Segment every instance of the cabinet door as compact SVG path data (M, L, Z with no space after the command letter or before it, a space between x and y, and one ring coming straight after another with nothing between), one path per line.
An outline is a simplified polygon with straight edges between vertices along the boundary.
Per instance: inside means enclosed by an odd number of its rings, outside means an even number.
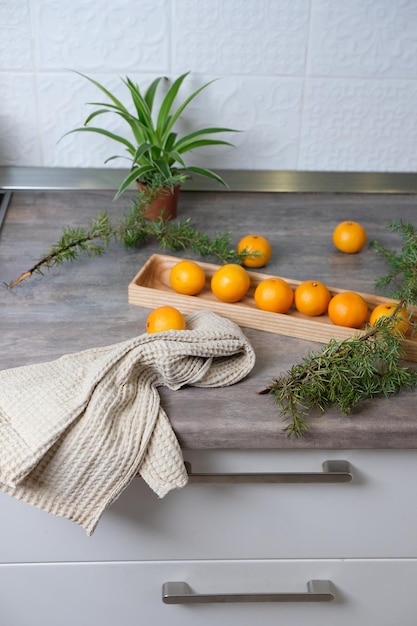
M311 626L368 626L376 624L380 626L414 626L417 612L417 598L415 594L416 561L312 561L210 562L80 564L0 565L0 623L9 626L113 626L117 624L132 626L149 624L177 626L253 626L258 623L264 626L297 626L302 623ZM171 581L186 581L197 594L227 594L290 593L305 594L307 581L312 579L329 579L335 596L334 601L318 602L224 602L170 605L162 603L162 584Z
M88 538L80 527L0 494L0 516L2 527L0 542L0 562L28 562L126 560L158 560L264 558L338 558L417 557L417 535L413 524L417 516L417 495L416 491L417 451L276 451L194 451L185 453L196 472L322 472L322 462L328 459L347 459L352 465L353 479L351 483L337 484L303 484L207 485L191 484L159 500L141 479L135 479L119 499L106 511L93 536Z

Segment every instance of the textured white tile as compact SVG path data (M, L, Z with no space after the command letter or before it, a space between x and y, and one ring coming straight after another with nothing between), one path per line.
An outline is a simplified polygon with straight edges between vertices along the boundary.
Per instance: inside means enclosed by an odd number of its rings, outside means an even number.
M33 67L32 62L31 37L30 30L30 18L28 4L28 0L0 0L0 71L8 71L12 70L27 71L32 71Z
M235 128L243 132L226 134L218 137L231 141L235 147L216 147L204 148L185 154L187 163L214 168L295 169L299 136L302 95L302 79L272 79L245 77L228 77L215 81L192 102L186 110L184 120L176 126L179 133L186 133L201 127L216 126ZM74 133L58 142L62 134L82 124L92 109L84 104L89 101L97 101L97 90L86 81L72 73L43 75L39 78L40 124L45 166L102 167L106 158L115 154L123 154L124 148L105 138L94 134ZM114 75L100 76L99 80L130 107L126 89ZM184 83L178 103L183 100L194 90L211 80L211 76L190 76ZM115 132L126 132L126 127L117 116L106 115L97 119L97 123ZM108 167L128 167L130 162L123 160L109 162ZM142 86L149 83L150 77L131 75Z
M169 33L169 0L119 0L115 2L102 2L102 0L73 0L66 2L59 0L33 0L33 8L35 19L35 37L37 49L38 70L62 70L68 68L84 71L115 71L122 74L132 71L166 71L167 67L170 42Z
M216 147L204 149L191 153L189 159L192 164L208 167L238 169L293 169L296 165L297 149L299 137L302 90L302 83L301 79L258 78L243 76L239 77L224 77L210 85L205 93L190 106L187 118L192 128L201 127L203 121L205 126L225 126L242 131L225 138L234 144L235 148ZM199 82L204 77L198 77Z
M40 109L39 133L41 137L45 166L78 167L103 167L106 159L114 155L125 155L124 147L107 138L95 133L74 133L62 138L65 133L83 125L88 115L97 107L89 106L87 102L108 102L107 98L87 80L71 72L61 73L41 74L38 78L38 86ZM97 80L113 93L131 109L129 92L118 76L111 74L90 74L92 78ZM106 128L115 133L128 133L127 125L116 115L106 114L94 120L93 125ZM130 162L124 159L118 159L109 163L105 167L130 167ZM141 77L131 73L130 77L141 85L147 85L153 77Z
M25 165L30 166L39 165L41 158L39 147L39 131L36 116L34 81L31 74L0 73L0 90L1 96L0 119L0 164L5 165Z
M172 77L191 69L181 98L211 78L220 77L188 110L186 130L204 125L221 125L242 129L242 133L230 137L237 148L201 150L190 155L192 163L216 168L405 171L417 171L417 124L415 103L417 94L417 1L413 0L139 0L0 0L0 164L101 167L107 157L124 151L107 139L88 134L74 134L57 143L62 134L83 123L91 109L85 103L102 97L88 82L66 70L72 68L91 75L121 96L125 91L119 77L127 75L145 85L162 73ZM116 132L124 126L108 115L100 120ZM129 161L113 161L107 167L127 166Z
M253 0L249 2L244 0L175 0L173 16L173 71L180 72L189 69L196 72L220 75L234 73L260 75L299 75L304 72L308 29L308 0Z
M311 27L308 70L310 75L324 75L335 76L417 78L417 1L411 0L312 0Z
M306 87L303 131L298 168L304 170L389 171L417 171L417 110L415 104L417 100L417 81L346 79L311 79Z

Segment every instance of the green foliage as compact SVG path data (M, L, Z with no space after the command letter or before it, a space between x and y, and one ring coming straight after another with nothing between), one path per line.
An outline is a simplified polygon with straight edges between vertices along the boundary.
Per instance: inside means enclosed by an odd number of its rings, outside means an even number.
M217 134L238 131L223 127L210 127L199 129L179 138L173 127L190 103L214 81L209 82L193 92L175 109L174 104L180 89L189 72L176 78L166 93L157 112L155 109L155 97L161 82L168 80L163 77L157 77L143 93L138 85L128 77L122 80L128 91L133 107L133 113L112 93L100 83L83 74L76 72L88 80L106 96L107 102L93 102L88 104L98 107L87 118L83 126L72 130L64 136L76 132L84 132L97 133L105 136L124 148L126 154L110 156L105 162L123 157L131 161L131 171L122 182L116 194L116 199L128 188L131 183L137 180L153 188L170 187L181 184L193 173L210 178L227 187L226 183L220 176L208 169L186 165L182 155L197 148L222 145L228 146L233 145L226 141L212 137ZM91 126L90 123L98 117L109 113L114 114L122 119L128 125L128 136L119 135L98 126Z
M279 407L279 414L291 421L286 428L288 436L303 437L308 427L307 419L312 408L322 412L334 407L347 416L361 401L383 395L387 396L405 389L413 389L417 384L417 370L400 365L401 351L401 336L392 333L395 319L384 318L364 335L351 337L342 341L331 339L325 347L317 353L310 352L300 363L293 366L289 371L282 374L262 393L270 393Z
M176 222L166 222L159 220L153 222L148 220L144 216L144 206L139 200L134 202L129 210L119 231L119 237L127 248L138 245L150 238L155 238L161 248L176 252L183 250L191 250L204 257L210 256L223 262L240 262L246 254L239 254L231 246L231 233L221 233L212 238L207 235L196 230L191 224L190 218Z
M73 261L77 259L81 253L85 253L89 256L99 256L103 254L111 238L117 236L107 214L101 211L92 221L88 230L82 227L68 227L63 229L62 234L57 243L52 246L44 257L28 270L20 275L18 278L10 282L7 286L11 288L28 278L34 274L43 274L44 270L62 264L66 261Z
M382 255L387 263L389 271L387 275L378 279L375 284L377 289L386 291L391 288L390 296L404 302L405 306L412 305L417 303L417 230L412 224L403 222L401 219L389 222L388 226L391 230L398 233L403 238L403 245L399 251L388 248L375 241L371 242L372 248L377 252Z
M111 239L118 241L128 248L141 245L151 239L155 239L161 248L176 252L182 250L191 250L204 257L210 256L223 262L234 262L239 263L246 257L245 253L238 254L231 244L230 233L222 233L212 238L192 227L190 218L177 222L165 221L161 218L155 221L148 220L143 213L149 204L143 201L143 196L138 193L138 200L134 201L122 220L113 225L106 212L101 212L93 219L89 228L71 227L64 228L59 241L51 247L45 256L41 259L30 269L22 273L19 277L8 284L10 289L34 274L42 274L45 270L68 261L73 261L85 252L89 256L99 256L103 254Z
M99 256L103 254L110 240L115 234L109 218L105 212L101 212L94 218L88 231L84 228L80 227L68 227L63 229L63 233L59 241L51 247L47 257L47 262L42 266L50 268L53 265L58 265L68 260L72 261L76 259L80 253L85 252L89 256ZM37 273L42 273L41 268L37 268Z

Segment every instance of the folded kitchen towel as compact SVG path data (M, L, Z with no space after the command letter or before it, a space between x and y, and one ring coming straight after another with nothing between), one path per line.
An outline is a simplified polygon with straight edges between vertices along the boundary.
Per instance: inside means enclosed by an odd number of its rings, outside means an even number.
M188 481L181 450L165 412L161 406L157 387L163 385L175 391L184 386L215 387L234 384L250 373L255 361L254 350L237 324L208 311L201 311L187 316L187 330L141 335L125 342L66 355L54 361L0 371L0 488L18 499L79 524L91 535L104 511L138 473L161 498L171 489L183 487Z

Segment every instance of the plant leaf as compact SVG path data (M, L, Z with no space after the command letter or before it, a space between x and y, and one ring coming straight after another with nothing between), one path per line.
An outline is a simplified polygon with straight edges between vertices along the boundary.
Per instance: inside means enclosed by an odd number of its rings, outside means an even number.
M170 152L175 146L175 142L177 137L177 133L173 133L173 132L169 134L165 143L164 149L166 152Z
M147 152L149 152L152 147L152 144L145 142L140 145L137 149L133 157L133 161L134 163L138 163L140 158Z
M67 132L62 136L64 137L70 134L77 132L83 132L98 133L126 146L130 154L134 155L135 151L134 145L126 139L107 130L97 127L80 127Z
M168 126L167 122L173 103L182 84L185 78L188 76L189 72L187 72L178 77L171 86L164 98L161 104L156 124L156 130L162 144L165 138L168 134L169 131L164 130Z
M152 112L153 108L154 101L158 86L161 80L169 80L165 77L157 77L151 84L147 89L144 96L144 99L148 106L150 111Z
M235 130L230 128L222 127L214 127L210 128L206 128L199 130L197 130L180 138L175 145L175 150L182 146L182 144L187 143L191 140L191 141L197 138L203 137L210 134L222 133L233 132L240 132L239 130Z
M195 97L202 91L216 80L212 80L205 84L195 91L182 103L171 117L169 121L166 125L163 132L165 137L171 130L173 126L184 110Z
M125 178L122 182L115 196L115 200L119 198L120 196L130 185L132 183L149 171L153 171L153 166L149 165L150 166L145 166L134 168L131 171Z
M169 166L165 160L160 159L154 162L155 165L159 170L164 177L168 179L172 174Z
M192 166L188 166L187 171L196 173L202 176L213 179L220 183L223 187L229 188L229 187L225 181L217 174L210 170L203 168Z
M135 84L128 78L123 79L124 84L126 85L130 92L133 103L137 112L138 119L149 129L153 129L153 123L150 110L147 103L144 99L140 91L139 87Z
M208 146L222 145L233 146L230 142L219 140L200 139L200 140L197 139L184 144L178 148L176 145L177 152L181 154L189 151L199 147Z
M97 110L91 113L86 119L84 123L85 127L86 126L96 117L105 113L110 113L114 112L113 110L107 108L103 109Z
M74 70L74 74L75 73L81 76L86 79L93 84L99 89L121 110L128 112L125 106L107 89L103 85L97 81L86 75L80 72Z
M173 163L176 162L177 162L184 168L186 168L186 165L180 154L174 150L169 153Z

